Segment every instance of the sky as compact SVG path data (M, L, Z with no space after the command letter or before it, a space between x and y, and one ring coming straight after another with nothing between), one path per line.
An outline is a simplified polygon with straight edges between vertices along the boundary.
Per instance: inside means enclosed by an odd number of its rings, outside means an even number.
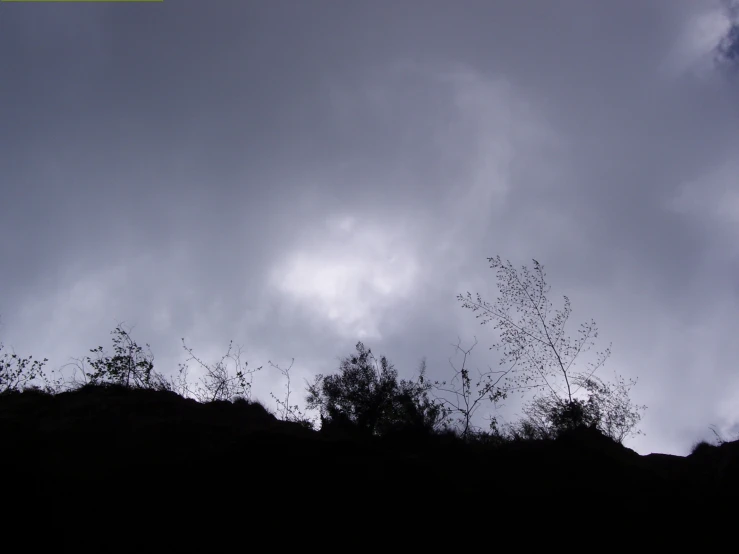
M498 365L494 329L482 325L455 297L468 291L496 300L496 279L486 259L498 255L519 267L536 259L544 265L555 308L568 294L576 321L597 320L602 346L612 342L612 354L599 375L639 378L631 399L647 406L641 427L645 434L626 442L635 451L686 454L697 440L712 437L711 424L728 439L739 434L739 343L736 339L739 276L739 3L707 0L544 1L338 0L170 0L155 4L0 4L0 329L0 342L20 354L49 358L48 368L58 368L101 344L111 351L110 332L123 321L139 344L150 343L157 371L171 375L185 358L181 338L204 360L218 360L233 339L251 367L265 367L255 376L254 395L271 406L286 382L267 362L292 367L293 400L301 401L305 379L335 371L359 340L394 363L401 377L412 378L425 356L430 377L446 379L461 360L455 344L474 347L466 367L483 370ZM513 421L521 411L517 400L477 412Z

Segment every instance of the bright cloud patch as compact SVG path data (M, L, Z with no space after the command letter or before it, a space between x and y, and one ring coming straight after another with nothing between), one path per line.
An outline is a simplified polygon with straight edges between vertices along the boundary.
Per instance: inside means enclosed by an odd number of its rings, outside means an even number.
M355 220L351 217L342 217L329 220L321 236L312 237L311 244L299 248L289 255L285 264L275 269L272 274L273 285L309 309L318 317L333 323L340 335L358 338L381 338L380 327L383 315L400 300L411 293L418 271L418 265L404 243L401 230L390 230Z

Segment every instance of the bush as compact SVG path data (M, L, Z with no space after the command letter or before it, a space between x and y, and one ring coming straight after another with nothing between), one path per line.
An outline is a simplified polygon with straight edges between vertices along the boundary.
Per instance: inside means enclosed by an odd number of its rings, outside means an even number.
M566 431L583 427L591 427L597 429L606 436L621 444L627 437L642 433L635 429L641 418L644 407L635 405L630 401L628 393L634 381L627 383L622 379L617 377L615 383L606 383L593 376L572 381L588 396L566 400L554 395L539 396L524 407L526 434L531 437L548 438L557 436Z
M53 389L43 369L48 359L38 360L34 360L32 356L23 358L14 353L5 352L0 359L0 394L21 391L31 387L41 390L35 383L39 380L47 385L44 390L49 391ZM0 344L0 352L4 347Z
M714 444L712 444L705 440L701 440L694 445L691 449L691 456L695 455L700 456L708 454L710 452L715 451L718 447Z
M423 368L417 381L398 380L397 372L384 355L378 361L361 341L356 344L357 353L341 361L339 374L324 376L319 374L313 383L308 386L307 402L309 409L318 409L324 426L329 429L355 432L359 434L380 436L401 430L413 430L426 433L433 431L445 421L445 410L427 395L433 384L425 381Z
M84 362L80 361L86 384L97 385L114 384L129 388L135 388L161 390L167 390L166 383L161 375L153 371L153 356L149 350L148 354L134 341L129 332L119 325L111 333L113 337L114 356L106 355L102 346L90 350L96 357L86 356L85 361L93 368L95 372L88 372L84 370ZM150 348L147 343L146 347Z

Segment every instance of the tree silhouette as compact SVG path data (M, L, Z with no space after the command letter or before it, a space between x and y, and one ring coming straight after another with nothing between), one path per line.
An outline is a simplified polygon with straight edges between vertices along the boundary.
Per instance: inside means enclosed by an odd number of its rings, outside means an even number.
M587 364L587 369L576 371L576 361L593 346L598 335L598 328L593 320L582 323L575 338L565 335L565 329L572 311L570 299L564 295L564 307L556 311L547 297L550 288L546 283L543 266L533 259L533 271L524 265L519 273L508 260L504 263L498 255L489 259L491 269L496 269L500 295L494 304L485 301L479 293L475 296L469 293L457 295L463 307L471 309L483 325L496 320L494 327L500 332L500 340L491 347L502 353L501 365L511 365L511 370L506 376L506 390L523 392L532 391L538 395L525 409L530 420L544 432L562 430L585 425L598 427L601 431L620 442L627 436L637 433L634 429L641 418L640 412L645 407L632 405L628 398L629 387L621 378L614 387L593 376L610 355L610 346L597 354L595 360Z

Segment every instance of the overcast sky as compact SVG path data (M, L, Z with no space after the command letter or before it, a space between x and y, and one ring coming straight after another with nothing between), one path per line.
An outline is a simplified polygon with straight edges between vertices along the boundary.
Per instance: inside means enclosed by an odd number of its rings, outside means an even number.
M613 353L600 374L639 377L632 399L649 407L641 424L646 435L627 442L636 451L684 454L715 425L726 435L739 433L738 303L739 287L739 5L709 0L535 1L347 0L168 0L161 4L1 4L0 22L0 341L20 354L48 357L53 369L101 344L110 350L110 331L121 321L132 327L135 340L151 343L158 370L169 374L183 358L181 336L206 360L215 360L234 339L252 366L294 363L293 387L316 373L332 373L360 339L377 354L386 354L404 377L412 377L424 355L432 377L448 376L455 343L479 341L467 366L482 369L498 363L494 335L455 299L466 290L495 300L497 283L486 259L499 254L519 266L534 258L544 264L555 304L569 294L576 322L594 318ZM256 378L255 395L272 404L269 391L280 393L280 374L266 370ZM510 421L518 414L515 401L497 414Z

